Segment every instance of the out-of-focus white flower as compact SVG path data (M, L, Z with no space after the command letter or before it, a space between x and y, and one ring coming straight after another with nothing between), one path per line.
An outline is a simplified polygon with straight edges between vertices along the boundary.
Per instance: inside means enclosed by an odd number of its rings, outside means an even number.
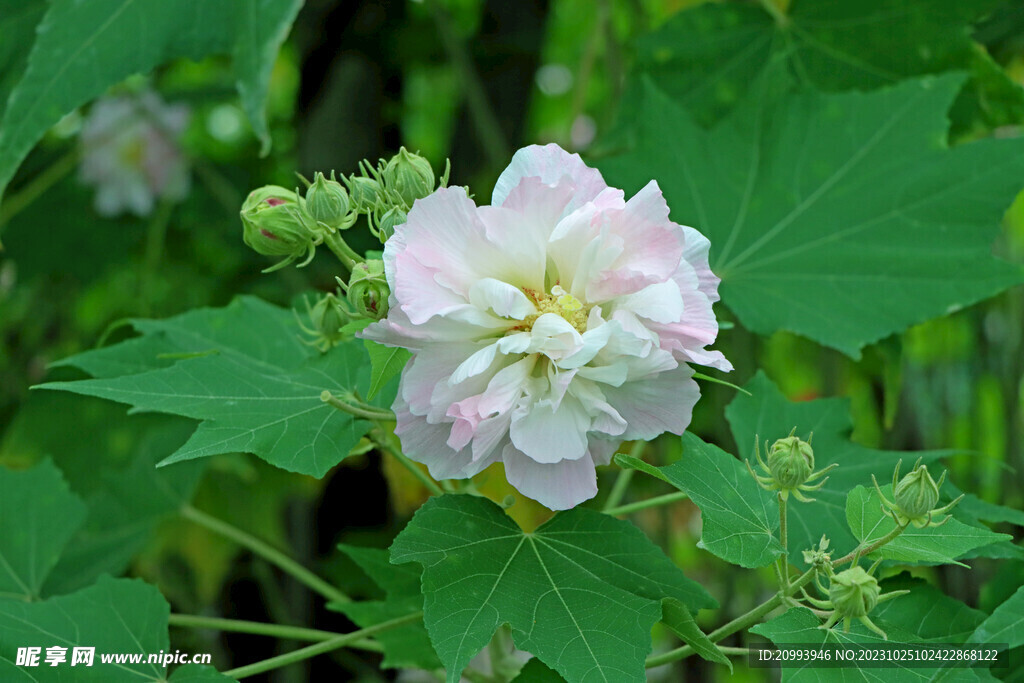
M469 477L500 460L512 486L552 509L567 509L597 494L595 465L607 464L621 441L652 438L663 432L683 433L700 393L687 362L732 369L720 352L707 350L719 331L712 309L719 281L708 266L709 241L695 229L673 223L658 184L653 181L626 202L622 190L607 187L600 173L555 145L522 148L497 181L490 206L477 207L461 188L442 188L416 203L384 248L385 275L391 290L388 317L366 328L364 337L411 350L414 356L403 372L394 409L403 449L439 479Z
M80 175L82 181L97 188L93 207L103 216L113 216L128 211L140 216L151 214L157 198L178 201L186 196L190 184L189 167L177 140L188 123L189 113L187 107L179 104L167 105L155 92L147 91L137 95L109 97L98 100L92 107L83 125L81 134L82 156Z

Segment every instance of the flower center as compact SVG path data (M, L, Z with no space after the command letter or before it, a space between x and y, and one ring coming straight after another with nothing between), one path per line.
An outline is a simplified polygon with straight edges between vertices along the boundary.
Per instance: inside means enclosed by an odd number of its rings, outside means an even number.
M590 306L586 306L578 299L564 290L561 286L556 284L548 294L535 290L524 288L524 293L533 301L538 313L527 316L518 327L527 331L531 330L536 320L542 315L549 313L553 313L562 317L581 333L586 331Z

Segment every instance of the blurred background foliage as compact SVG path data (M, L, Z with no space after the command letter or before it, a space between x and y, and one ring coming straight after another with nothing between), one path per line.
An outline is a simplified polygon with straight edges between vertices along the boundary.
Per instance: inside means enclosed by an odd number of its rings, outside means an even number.
M336 273L329 257L264 278L265 261L243 246L237 212L248 189L265 184L298 185L294 172L354 171L359 160L390 155L401 145L422 152L438 169L450 157L453 184L469 185L482 202L514 149L528 143L553 141L592 160L627 143L632 92L643 72L669 92L688 93L685 55L664 51L699 24L695 0L431 0L411 2L308 0L272 70L268 115L274 149L264 158L238 99L226 58L174 62L115 87L109 96L135 97L152 90L167 103L186 105L191 115L179 140L192 185L183 199L158 199L148 215L99 215L93 207L95 189L83 183L81 135L91 108L71 113L49 132L22 166L0 208L0 461L19 465L50 455L90 507L89 523L74 547L74 562L98 572L129 572L156 583L177 611L341 629L351 626L339 614L316 610L309 593L259 559L173 515L185 501L287 549L357 595L373 596L375 588L336 548L338 542L384 546L427 494L413 478L371 452L348 459L323 481L284 472L242 453L155 470L150 466L188 437L189 421L161 416L125 417L124 407L78 396L28 391L33 384L74 374L47 365L73 353L126 336L125 318L170 316L198 306L224 306L239 292L287 305L309 289L330 290ZM893 450L952 448L951 479L983 500L1018 508L1024 504L1024 292L1020 287L872 345L858 361L787 332L761 338L737 326L722 333L719 346L738 368L730 380L742 385L760 367L791 399L843 396L850 400L856 443ZM643 512L634 518L723 603L723 616L771 591L769 574L761 586L694 546L700 523L694 507L686 504ZM1009 101L1024 82L1024 12L1016 2L993 2L969 38L975 82L1001 68L1013 81ZM1024 579L1021 553L976 561L974 571L921 568L949 593L973 606L991 608ZM377 672L375 653L340 652L251 680L308 681L345 670L350 680L393 680L393 674ZM175 648L212 652L219 669L248 662L269 643L258 636L172 631ZM1021 112L1012 104L982 111L960 102L953 113L956 139L1020 135ZM734 393L707 383L691 428L705 439L735 449L721 412ZM20 57L3 38L39 21L43 3L26 3L22 12L0 16L0 94L7 94ZM1013 264L1024 264L1024 197L1007 214L994 253ZM725 80L717 94L695 110L709 124L740 94ZM678 457L679 439L662 439L647 449L646 458L662 465ZM726 672L694 658L682 664L692 680L710 680ZM512 511L523 524L535 525L543 512L521 500ZM57 570L49 590L61 592L88 578ZM493 473L480 486L498 500L510 491ZM642 497L663 492L646 480L631 495ZM765 672L747 672L739 661L736 677L762 681ZM736 3L740 11L754 10L758 3Z

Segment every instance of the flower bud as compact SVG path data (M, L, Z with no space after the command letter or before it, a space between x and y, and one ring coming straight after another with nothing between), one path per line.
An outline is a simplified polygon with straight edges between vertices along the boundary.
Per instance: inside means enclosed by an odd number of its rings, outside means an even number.
M399 196L405 203L407 207L411 207L416 199L425 197L434 191L435 176L429 161L419 155L410 153L402 146L399 152L388 162L382 172L385 187Z
M348 193L343 186L332 177L329 181L322 173L318 172L315 176L313 184L306 190L306 207L311 217L318 222L332 229L338 229L345 225L351 204Z
M350 209L359 213L368 214L372 212L377 205L381 189L380 184L372 178L353 175L346 179L351 201Z
M343 301L331 292L321 297L308 311L312 329L306 328L306 332L311 335L311 343L318 348L325 351L344 340L345 336L340 329L350 321L351 317Z
M918 466L895 484L893 492L896 505L905 517L910 520L916 520L924 518L935 508L940 498L939 487L928 471L926 466L919 462Z
M814 471L814 455L810 444L795 436L790 436L778 440L771 446L767 458L767 465L773 479L782 490L795 489L806 482Z
M830 580L829 598L837 614L844 618L858 618L867 616L878 603L881 591L877 580L860 566L856 566L833 575Z
M394 233L395 227L406 222L407 218L406 212L397 206L393 206L386 211L377 221L378 227L378 237L382 243L386 242Z
M311 259L320 240L314 229L315 225L306 211L301 198L293 191L277 186L265 186L252 191L243 204L240 214L243 225L243 238L246 244L260 254L287 257L275 269L295 260L308 252L307 263Z
M389 307L388 299L390 292L384 273L384 263L379 260L370 260L357 264L354 268L349 279L347 296L348 300L358 315L376 320L383 318L387 314Z

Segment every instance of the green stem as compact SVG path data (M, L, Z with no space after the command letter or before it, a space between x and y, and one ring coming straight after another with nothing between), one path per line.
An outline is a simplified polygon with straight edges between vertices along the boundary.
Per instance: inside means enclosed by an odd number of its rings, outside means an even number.
M510 155L509 148L499 121L489 102L483 83L469 54L464 42L455 29L447 12L436 0L428 0L427 5L433 17L444 48L461 82L465 94L469 112L473 125L493 168L500 168L505 166Z
M9 222L12 218L30 205L74 169L79 160L79 151L76 147L57 160L16 192L7 196L0 211L0 229Z
M837 567L847 562L856 561L862 556L868 555L893 540L901 534L907 527L897 525L893 530L879 540L867 545L862 544L845 556L833 561L833 566Z
M141 311L143 316L150 315L155 280L163 255L168 225L169 225L173 207L172 203L168 201L161 201L147 227L145 249L139 276L139 294L141 301Z
M329 601L344 603L352 601L348 596L285 554L263 541L228 523L204 513L189 505L181 507L181 516L198 524L247 548L305 585Z
M402 452L400 447L392 446L390 437L379 427L370 433L371 438L382 452L395 458L429 490L435 495L444 495L445 491L425 472Z
M368 636L418 620L422 618L423 613L420 611L352 632L288 653L224 672L225 676L240 679L275 669L344 647L364 639Z
M606 513L615 508L619 505L626 491L635 471L631 469L623 469L620 473L608 497L603 510ZM635 441L630 449L629 456L636 458L640 458L646 445L646 441Z
M322 642L348 635L314 629L277 624L184 614L170 614L168 623L172 626L262 635L300 641ZM381 644L368 640L351 643L354 648L378 652L383 652Z
M338 232L326 234L324 242L350 272L354 270L355 265L365 260L349 247Z
M778 499L780 519L780 541L783 548L783 555L779 558L780 570L782 581L781 589L786 592L789 582L788 540L788 509L787 498L780 492L778 495Z
M808 583L814 578L816 571L813 567L803 574L784 591L779 591L770 599L712 632L707 637L715 643L742 629L746 628L758 622L769 613L783 604L788 597ZM646 660L646 667L650 668L685 658L695 653L691 646L687 645L659 655L650 657Z
M335 396L328 390L324 390L321 394L321 400L344 412L348 413L361 418L378 421L381 420L394 420L394 414L390 411L378 409L368 405L356 405L343 401Z
M603 512L608 515L617 516L628 514L644 509L666 505L686 499L688 495L682 492L675 492L632 503L604 510Z

